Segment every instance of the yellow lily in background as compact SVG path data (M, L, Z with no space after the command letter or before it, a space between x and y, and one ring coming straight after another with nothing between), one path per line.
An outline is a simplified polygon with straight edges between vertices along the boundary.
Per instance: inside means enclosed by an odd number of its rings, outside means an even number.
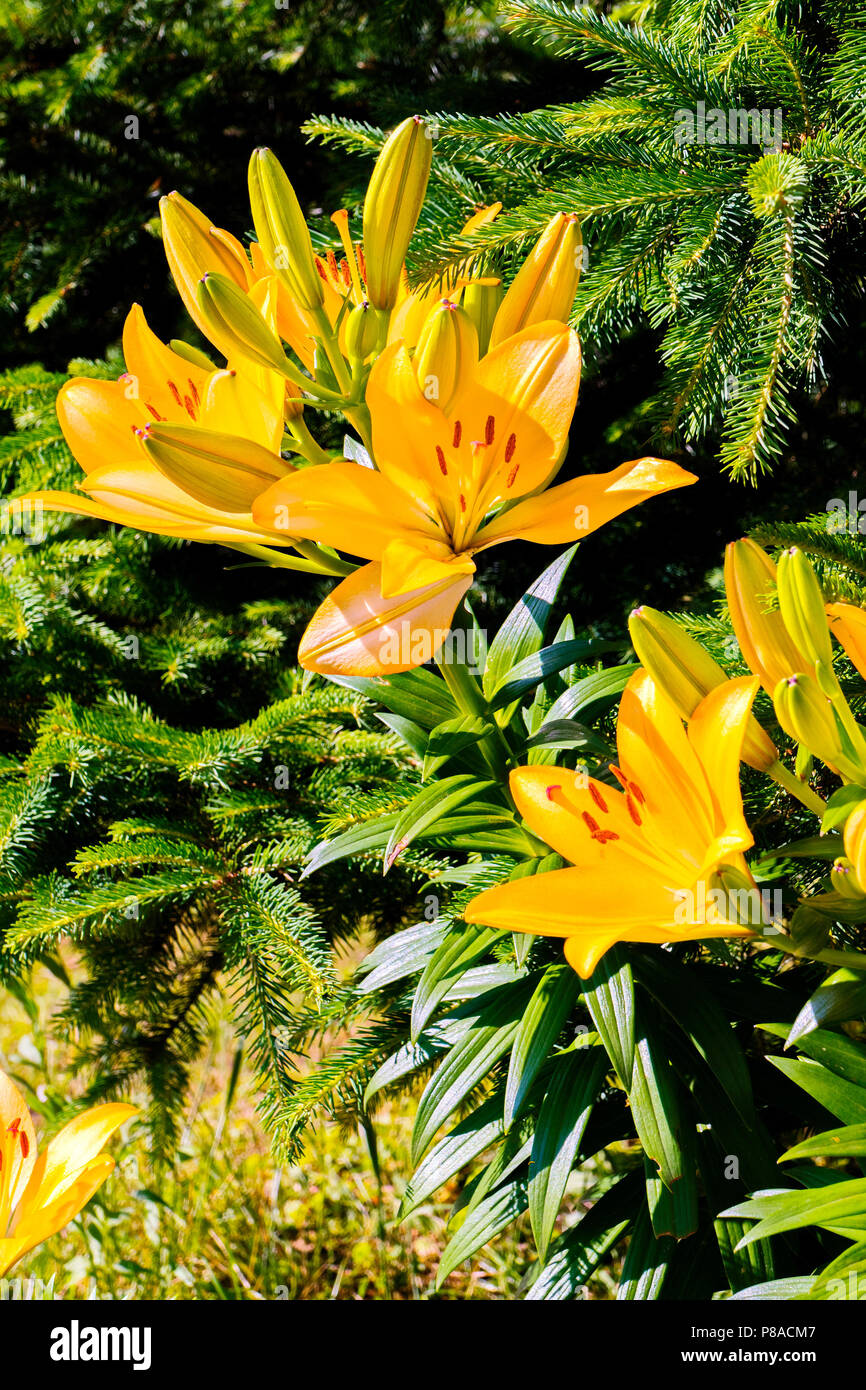
M79 1213L116 1166L113 1158L100 1151L118 1127L137 1113L137 1107L125 1104L105 1104L94 1107L73 1119L52 1139L44 1151L38 1155L32 1116L23 1097L9 1077L0 1071L0 1278L21 1256L63 1228Z
M458 602L473 581L475 553L514 537L553 545L578 539L650 496L694 482L694 476L668 461L647 458L627 463L607 474L588 475L544 491L561 464L578 392L580 353L576 335L564 325L550 322L529 327L505 341L478 362L468 358L465 371L446 408L426 398L404 344L393 344L375 362L366 388L377 471L344 459L280 480L253 503L253 520L263 529L283 530L366 558L370 562L337 587L314 616L302 640L298 658L304 667L326 674L378 675L409 669L431 658L444 640Z
M283 425L284 384L274 372L242 375L230 370L208 372L166 347L151 331L140 306L134 305L124 325L123 345L127 371L116 381L76 377L63 385L57 399L57 414L68 445L85 473L81 495L50 491L35 492L22 500L51 510L96 517L147 532L207 542L291 544L291 538L266 535L253 525L250 509L252 495L292 469L280 456ZM200 455L201 486L196 486L193 469L173 474L167 456L158 457L153 445L173 426L180 427L183 440ZM255 485L239 503L237 483L247 473ZM221 476L227 485L220 491Z
M754 884L742 854L754 841L744 817L738 768L757 679L745 677L713 689L700 703L685 729L675 708L643 670L630 679L622 698L617 727L619 766L611 768L619 787L551 766L524 766L511 773L510 787L518 809L531 830L575 866L510 882L483 892L471 901L463 916L468 923L563 938L566 958L581 977L588 977L606 951L618 941L663 943L722 936L746 937L754 934L752 926L744 925L738 895L746 891L751 923L760 920L752 911Z

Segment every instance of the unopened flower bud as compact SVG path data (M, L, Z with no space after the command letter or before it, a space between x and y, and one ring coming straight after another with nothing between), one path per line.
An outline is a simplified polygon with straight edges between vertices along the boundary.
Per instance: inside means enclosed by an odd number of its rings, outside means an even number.
M635 651L642 665L662 691L671 699L683 719L689 719L700 702L709 691L726 682L728 677L711 655L674 620L649 606L643 605L630 614L629 631ZM748 721L742 756L747 764L761 771L766 771L778 761L778 753L773 743L752 714Z
M767 553L752 540L746 538L728 545L725 560L725 586L732 624L744 659L754 674L758 675L766 691L773 697L780 681L801 671L808 671L812 664L805 653L801 652L787 629L780 612L769 610L776 584L776 569Z
M316 264L309 232L298 200L290 181L280 163L269 149L261 148L253 152L248 171L249 194L256 235L265 257L304 309L315 310L324 303L323 283Z
M780 725L796 741L803 744L831 769L835 769L848 779L856 781L863 774L843 744L844 734L828 698L822 693L813 677L802 672L780 680L774 694L774 704Z
M208 217L176 191L160 199L160 208L163 244L170 270L184 305L198 328L207 335L207 330L200 316L196 286L206 273L217 272L229 278L243 291L252 283L252 273L249 261L240 243L228 232L213 225Z
M416 378L421 389L427 397L443 411L447 411L454 398L461 383L474 371L478 361L478 337L474 324L466 313L449 300L443 299L427 317L418 342L414 360Z
M581 273L582 243L579 221L574 214L558 213L553 217L507 291L495 319L490 340L491 348L527 326L549 320L567 321L571 312Z
M242 357L258 366L270 368L285 374L287 360L279 340L268 326L259 310L249 297L231 281L219 274L209 274L199 282L197 298L199 310L208 336L227 358Z
M794 643L812 665L820 662L828 670L832 668L832 650L822 591L809 560L801 550L792 547L780 556L777 571L777 584L780 610L784 624Z
M363 215L363 242L366 270L366 297L374 308L390 310L396 304L403 264L424 201L432 160L432 143L426 124L416 116L404 120L388 137L377 159L365 196Z
M147 425L141 433L140 441L146 454L163 474L195 500L226 513L244 514L250 511L253 500L292 469L281 458L255 442L236 435L207 430L197 425L172 425L160 423Z
M350 311L346 321L345 338L346 354L350 362L364 362L376 351L381 339L383 320L381 312L372 308L366 300Z
M472 320L477 330L480 356L484 356L487 352L494 322L504 295L501 279L493 277L471 280L464 287L461 304L465 312Z

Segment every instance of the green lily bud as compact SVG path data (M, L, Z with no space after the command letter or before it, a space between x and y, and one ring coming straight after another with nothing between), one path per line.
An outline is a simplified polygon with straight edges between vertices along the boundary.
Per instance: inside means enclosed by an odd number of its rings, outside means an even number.
M265 367L285 374L287 360L280 342L248 295L224 275L207 273L197 285L197 303L208 335L219 350L229 359L238 356L246 359L261 367Z
M425 396L443 411L447 411L464 379L475 370L478 360L478 337L474 324L466 313L449 300L443 298L427 317L420 335L414 359L416 379Z
M429 130L420 117L405 119L388 137L378 157L366 193L363 212L363 241L366 270L367 298L374 308L391 310L395 305L400 285L400 276L410 241L415 229L425 196L432 160L432 143Z
M325 302L322 280L316 265L309 231L293 187L280 163L268 148L259 148L251 156L248 174L249 195L256 235L265 257L303 308L316 311Z
M346 321L345 338L346 354L351 363L363 363L374 353L379 345L382 332L383 315L365 300L351 311Z
M484 356L488 350L494 320L501 304L504 293L501 280L493 277L470 281L464 288L462 298L462 307L474 323L478 336L480 356Z
M774 704L780 724L791 737L803 744L829 767L837 769L847 780L857 781L863 772L850 757L843 744L843 731L834 714L833 707L810 675L798 673L780 681L774 693Z
M832 650L823 594L813 569L806 555L798 548L791 548L781 555L777 568L777 586L780 610L786 627L796 645L811 663L821 663L826 668L832 668Z

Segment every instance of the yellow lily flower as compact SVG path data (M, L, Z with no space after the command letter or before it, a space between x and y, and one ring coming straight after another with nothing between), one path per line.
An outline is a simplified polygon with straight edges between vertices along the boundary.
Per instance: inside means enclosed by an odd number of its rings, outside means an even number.
M42 1153L38 1154L32 1117L24 1099L10 1078L0 1071L0 1278L21 1256L66 1226L79 1212L114 1169L114 1160L101 1149L120 1125L137 1113L137 1107L116 1103L97 1106L74 1118L54 1137Z
M57 398L57 413L66 441L84 471L81 495L39 490L23 500L51 510L95 517L144 531L205 542L291 544L291 538L265 534L253 524L249 504L252 494L239 506L235 487L219 492L220 457L234 480L252 457L256 466L250 473L260 490L292 468L279 456L283 430L284 384L277 374L253 370L243 376L230 369L209 372L170 350L151 331L140 306L134 305L124 325L123 346L127 370L116 382L77 377L64 384ZM153 457L149 436L181 426L188 441L212 462L202 464L215 474L203 489L181 484Z
M739 782L739 762L757 679L741 678L714 689L700 702L685 731L675 707L643 670L630 679L620 705L617 732L619 766L611 768L620 789L561 768L524 766L511 773L510 787L518 809L531 830L575 866L515 881L485 891L472 900L463 915L468 923L563 938L566 958L581 977L588 977L606 951L618 941L663 943L722 936L746 937L755 933L743 923L737 896L745 891L751 909L755 888L742 854L754 841L744 817Z
M367 388L376 471L344 459L280 480L253 503L253 520L263 529L283 530L361 556L370 562L338 586L317 612L303 637L298 658L306 668L328 674L380 675L408 669L430 659L444 640L457 604L472 582L475 553L513 537L554 545L578 539L648 497L695 481L694 476L670 462L646 458L624 464L606 474L585 476L544 491L562 461L578 390L580 353L576 335L563 324L550 322L527 327L476 362L471 356L446 408L426 398L404 344L392 344L373 365Z
M535 323L550 320L568 321L580 278L582 245L579 221L574 214L557 213L549 222L532 251L527 257L505 295L494 320L490 340L492 347L522 329Z
M826 605L825 609L831 632L835 636L860 675L866 680L866 611L852 604L841 602L834 602Z
M853 867L858 884L866 883L866 799L857 805L847 818L844 829L844 847L846 857Z

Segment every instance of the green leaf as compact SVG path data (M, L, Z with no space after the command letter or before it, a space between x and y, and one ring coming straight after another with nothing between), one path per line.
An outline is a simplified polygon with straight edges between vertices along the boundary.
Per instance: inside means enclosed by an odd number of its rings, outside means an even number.
M817 1029L804 1035L797 1046L809 1056L856 1085L866 1089L866 1047L842 1034L829 1030ZM790 1039L790 1033L785 1025L762 1025L762 1029Z
M492 992L489 1000L481 996L473 1002L478 1012L467 1034L442 1062L422 1094L416 1115L412 1139L412 1162L416 1163L429 1146L439 1128L487 1073L502 1054L509 1049L515 1037L526 1000L532 989L532 981L522 981Z
M693 1180L693 1168L689 1164L679 1135L685 1136L674 1072L661 1047L645 1033L636 1041L632 1082L629 1088L629 1101L636 1129L646 1155L656 1163L664 1186L671 1189L678 1183L690 1184Z
M437 1273L436 1288L439 1289L449 1274L518 1217L526 1207L526 1179L515 1179L487 1195L470 1212L443 1252Z
M552 1077L540 1109L533 1139L528 1193L531 1224L540 1261L545 1260L565 1188L606 1067L605 1059L598 1049L584 1045L555 1059Z
M617 1301L655 1300L659 1298L672 1254L676 1246L675 1240L669 1236L657 1238L654 1232L648 1208L643 1208L637 1216L625 1256L616 1297Z
M502 934L496 929L460 923L458 927L450 929L426 964L415 991L413 999L410 1032L413 1040L418 1038L430 1017L455 980L472 963L487 952L491 945Z
M528 1005L520 1024L512 1051L504 1102L504 1119L506 1131L510 1128L515 1118L520 1112L535 1079L559 1034L578 996L580 985L575 972L566 964L555 964L546 971Z
M634 957L633 968L639 983L649 990L684 1033L711 1068L746 1124L751 1127L756 1118L750 1078L744 1056L725 1013L707 989L697 988L693 973L668 959L645 954Z
M555 1242L549 1259L541 1270L527 1296L527 1301L562 1300L573 1298L583 1290L586 1280L599 1265L607 1252L620 1238L634 1218L643 1200L643 1185L639 1172L633 1172L620 1180L596 1201L588 1213Z
M537 686L551 675L577 662L585 662L599 652L614 649L621 644L591 639L577 639L545 647L528 655L504 672L488 695L490 706L494 710L516 701L528 690Z
M836 1075L825 1067L812 1060L769 1057L769 1061L780 1071L846 1124L858 1124L866 1121L866 1090L859 1086Z
M827 802L821 825L822 836L843 826L852 810L866 798L866 788L854 785L846 785L836 790L830 797Z
M301 879L306 878L326 865L344 858L383 848L386 844L398 819L398 813L389 814L372 818L328 840L323 841L309 854Z
M404 1219L413 1211L431 1198L457 1173L497 1141L503 1134L501 1093L487 1101L463 1120L431 1148L408 1182L400 1208L400 1220Z
M866 1122L826 1131L810 1137L787 1150L779 1159L780 1163L795 1159L828 1156L843 1158L866 1156Z
M418 1069L427 1065L438 1055L450 1047L471 1028L471 1020L451 1017L435 1024L416 1042L407 1042L380 1065L369 1080L364 1094L363 1103L365 1107L380 1090Z
M635 1014L634 985L631 966L625 954L615 947L606 953L583 987L583 995L596 1029L602 1038L609 1057L624 1087L628 1090L631 1084L634 1062L635 1040Z
M445 935L447 925L443 922L436 921L421 923L391 936L374 948L361 963L357 971L365 977L356 987L358 992L363 994L395 982L422 969Z
M725 1218L744 1217L757 1220L755 1225L743 1235L739 1243L741 1247L760 1239L813 1225L836 1231L841 1228L866 1230L866 1179L861 1178L832 1184L816 1189L779 1192L753 1198L736 1206L721 1214Z
M410 720L398 715L390 713L377 713L376 718L397 734L416 756L423 758L427 749L428 735L419 725Z
M463 715L440 723L431 732L427 742L422 777L425 782L450 759L467 749L475 745L493 731L493 726L483 718L469 715Z
M405 848L415 839L427 832L438 822L471 800L496 787L496 783L492 781L480 781L472 775L459 774L438 781L421 789L412 800L398 815L387 843L384 859L384 872L388 871Z
M333 678L335 684L356 690L394 713L414 722L424 729L430 730L440 723L459 714L458 708L443 679L429 671L418 669L391 676L371 678L342 676Z
M734 1293L728 1301L789 1301L808 1298L815 1281L814 1276L789 1276L752 1286Z
M538 578L511 611L491 643L488 653L482 683L484 695L489 698L511 668L541 647L551 610L576 549L576 544L559 556Z
M834 972L814 993L800 1011L788 1035L787 1047L818 1029L824 1024L862 1018L866 1009L866 977L860 972L844 969Z
M588 716L611 704L622 692L633 674L641 668L637 665L623 665L595 672L578 680L556 699L547 714L546 723L572 718L580 714Z

